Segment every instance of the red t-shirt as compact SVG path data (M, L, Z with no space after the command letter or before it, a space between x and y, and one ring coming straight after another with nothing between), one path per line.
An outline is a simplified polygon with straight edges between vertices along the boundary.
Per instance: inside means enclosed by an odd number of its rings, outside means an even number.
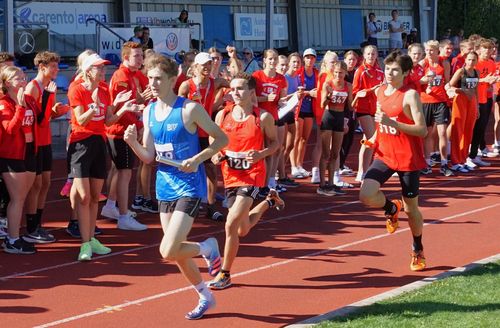
M377 150L375 153L375 157L383 161L390 169L397 171L418 171L426 167L426 165L423 148L423 138L409 135L402 132L394 128L383 124L376 123L377 134L376 138ZM387 86L383 85L378 89L377 98L383 112L392 119L399 122L407 124L414 124L414 121L407 117L403 110L403 102L405 93L410 87L404 86L389 96L384 95Z
M428 85L422 85L421 92L420 94L422 103L442 103L448 101L448 96L445 89L445 79L444 72L443 60L439 59L438 63L435 67L431 67L427 58L424 61L424 75L427 75L429 71L434 72L434 78ZM427 87L430 83L431 90L429 94L426 91Z
M424 68L418 64L415 64L411 71L405 79L404 84L420 93L422 89L420 81L425 74Z
M268 101L258 102L258 106L271 114L275 120L278 120L278 103L280 99L280 94L282 89L287 89L287 82L285 77L279 73L275 73L275 77L270 77L266 76L263 70L258 70L252 74L256 81L256 93L257 97L267 97L268 95L273 93L277 95L275 101Z
M175 94L177 95L179 91L180 85L185 81L189 79L185 74L181 72L177 77L177 79L173 89Z
M96 111L96 113L92 119L84 126L80 125L77 121L74 112L71 121L72 128L70 138L70 143L76 142L87 138L93 135L101 135L104 140L106 135L105 126L105 120L107 108L111 103L108 90L102 87L102 83L99 84L98 96L101 104L97 107L92 98L92 92L86 89L81 82L79 83L75 82L71 84L68 93L68 98L70 106L74 108L78 106L82 106L85 112L92 110Z
M227 146L223 148L222 153L228 158L220 164L225 188L245 186L253 186L262 187L266 185L265 177L266 175L265 160L262 159L255 163L251 164L245 159L247 153L252 150L262 150L264 147L264 134L260 125L260 108L254 107L254 114L249 117L245 121L241 122L236 121L232 116L232 110L235 104L232 104L223 109L223 118L220 127L228 137L229 142Z
M451 75L452 77L455 73L457 71L462 68L465 64L465 59L462 54L458 54L457 56L452 59L451 66Z
M2 134L1 132L0 147L0 158L23 160L25 155L25 146L26 148L25 136L22 127L25 116L26 109L24 107L18 106L15 103L7 94L0 101L0 115Z
M493 60L489 59L485 61L479 60L475 68L479 71L480 76L478 77L483 78L491 74L496 74L496 66ZM493 85L485 82L479 82L478 87L478 103L482 104L487 103L488 98L492 98L493 94Z
M364 63L360 66L359 66L355 73L353 83L353 97L355 97L358 92L365 89L368 89L381 84L384 80L384 73L377 64L373 66ZM370 92L364 98L359 98L356 105L354 109L356 113L360 113L374 115L376 111L376 97L374 92Z
M198 103L202 105L210 117L212 117L212 108L214 103L215 97L215 81L213 78L209 78L207 85L204 87L198 87L192 78L188 80L189 88L189 92L187 98ZM198 136L206 138L210 135L200 128L198 130Z
M147 86L147 84L144 85L144 80L138 76L143 75L141 71L132 71L122 64L114 73L110 81L109 91L112 103L118 94L123 91L128 91L132 90L132 95L130 99L137 99L137 94L142 92ZM136 113L130 112L125 112L118 121L106 129L106 133L113 138L122 138L126 129L129 125L135 124L138 130L142 129L143 125ZM120 109L123 104L118 105L115 111L116 112Z

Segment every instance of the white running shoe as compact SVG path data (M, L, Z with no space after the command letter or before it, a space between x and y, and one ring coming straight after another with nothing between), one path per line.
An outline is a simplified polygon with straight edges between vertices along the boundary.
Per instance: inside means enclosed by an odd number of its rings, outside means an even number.
M291 173L292 177L296 179L300 179L304 178L304 176L296 167L292 167Z
M347 166L345 164L344 167L339 170L340 175L346 176L350 176L354 174L353 170Z
M138 222L138 221L129 215L128 214L125 218L118 220L118 224L117 227L122 230L126 230L139 231L147 230L147 226Z
M480 155L481 153L482 157L493 158L497 157L499 154L493 150L494 151L490 151L487 147L481 150L480 151Z
M109 206L105 205L104 207L103 205L101 212L101 216L105 216L104 217L116 220L118 220L119 216L119 211L117 207L115 206Z
M316 184L320 183L320 179L319 168L315 167L313 167L311 175L311 183Z
M483 161L480 156L478 156L474 159L472 159L472 162L477 165L475 166L483 167L487 167L491 165L491 163Z
M308 171L303 168L303 167L300 166L297 168L300 173L305 177L309 177L311 174L312 173Z
M465 164L466 165L470 168L473 169L475 169L479 166L477 165L476 165L472 159L468 157Z

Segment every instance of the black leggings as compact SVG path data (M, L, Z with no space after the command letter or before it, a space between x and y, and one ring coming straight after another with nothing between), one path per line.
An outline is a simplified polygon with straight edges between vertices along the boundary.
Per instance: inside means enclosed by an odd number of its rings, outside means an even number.
M351 147L353 143L356 121L353 117L353 112L348 112L350 113L346 113L345 117L349 119L348 126L348 132L344 135L340 152L339 166L341 169L344 165L347 157L349 153Z
M486 130L491 112L493 102L492 98L488 98L487 103L479 104L479 118L476 120L473 132L469 157L473 160L478 154L478 149L480 146L482 150L485 146L485 142L484 141Z

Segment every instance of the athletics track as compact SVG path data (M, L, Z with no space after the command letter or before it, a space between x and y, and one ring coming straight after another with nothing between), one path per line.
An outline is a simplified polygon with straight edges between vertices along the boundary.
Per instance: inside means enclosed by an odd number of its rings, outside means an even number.
M39 254L32 256L13 256L0 251L0 311L2 326L9 327L208 327L280 327L295 323L459 266L500 253L498 221L500 217L500 159L492 159L492 166L471 174L448 178L438 175L435 167L432 177L422 177L420 203L426 224L423 239L428 266L427 271L416 273L409 270L411 238L405 214L402 214L400 229L393 235L387 235L381 210L367 210L357 199L359 188L349 190L346 196L325 197L316 195L314 186L304 179L302 186L283 195L287 205L283 212L268 211L261 222L242 240L240 250L232 271L233 288L215 292L218 306L200 321L188 322L183 316L197 303L197 295L183 278L175 265L163 261L157 249L162 233L157 214L140 214L140 221L149 225L149 230L142 232L117 231L115 221L97 220L104 233L99 239L114 250L110 255L96 256L90 263L78 263L76 259L80 244L64 232L70 205L58 196L65 174L65 161L56 161L45 217L50 219L45 224L59 240L54 244L39 246ZM189 239L198 241L210 236L216 236L222 249L224 242L224 224L197 218ZM400 197L399 179L391 178L383 190L388 195ZM203 259L197 257L204 279L209 279ZM358 150L352 149L349 163L352 168Z

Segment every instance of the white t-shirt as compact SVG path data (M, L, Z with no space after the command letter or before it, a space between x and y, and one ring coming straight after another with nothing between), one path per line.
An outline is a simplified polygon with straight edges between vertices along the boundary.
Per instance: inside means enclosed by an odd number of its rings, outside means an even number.
M374 38L378 38L377 27L376 22L374 22L368 21L367 28L372 34L369 34L368 37Z
M397 41L402 41L402 32L390 32L390 40ZM389 22L389 26L393 28L393 29L397 29L401 28L402 23L400 21L396 21L392 20Z

